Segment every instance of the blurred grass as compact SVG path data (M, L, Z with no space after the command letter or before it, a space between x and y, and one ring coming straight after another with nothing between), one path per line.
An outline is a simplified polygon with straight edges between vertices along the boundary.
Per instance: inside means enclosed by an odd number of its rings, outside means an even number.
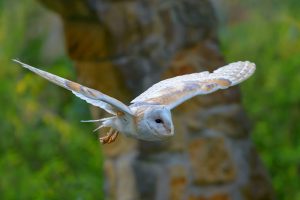
M271 1L266 1L262 4L256 0L251 2L258 2L256 7L250 6L249 3L240 3L247 8L246 18L240 21L231 23L221 29L220 35L223 52L228 62L239 60L249 60L257 63L257 70L254 76L242 85L243 99L244 104L250 117L254 123L254 127L252 137L261 156L269 171L276 194L278 199L296 200L300 199L300 99L300 1L288 0L283 2Z
M97 136L92 134L93 126L78 122L82 119L90 118L88 105L81 101L65 90L51 84L17 65L10 60L14 58L20 58L30 64L43 63L42 50L47 32L37 29L36 19L44 15L44 10L33 0L14 1L0 1L0 63L1 67L0 74L0 164L0 199L66 199L102 199L103 195L102 170L102 157ZM45 66L54 66L46 70L76 81L75 74L71 62L65 55L61 56L45 64ZM33 31L36 37L30 37Z

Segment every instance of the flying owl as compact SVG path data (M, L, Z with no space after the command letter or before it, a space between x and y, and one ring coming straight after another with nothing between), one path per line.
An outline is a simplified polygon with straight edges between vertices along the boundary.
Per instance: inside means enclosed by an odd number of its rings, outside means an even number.
M120 132L127 136L148 141L157 141L174 135L174 128L171 111L177 106L197 95L203 95L211 93L220 89L225 89L235 85L249 78L254 72L256 68L254 63L248 61L242 62L235 62L222 67L216 70L211 73L207 71L179 76L163 80L155 84L130 102L132 104L128 106L118 100L98 91L41 70L28 65L17 60L13 60L21 65L46 79L56 84L69 90L78 97L93 105L102 109L113 116L95 120L81 121L84 122L101 122L101 124L95 131L105 127L111 128L105 136L99 138L101 143L105 144L114 142Z

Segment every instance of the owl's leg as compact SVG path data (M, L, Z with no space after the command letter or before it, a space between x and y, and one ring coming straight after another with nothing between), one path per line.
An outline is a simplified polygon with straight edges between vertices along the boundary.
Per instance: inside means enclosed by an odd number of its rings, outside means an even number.
M99 138L100 142L103 144L109 143L108 142L110 138L113 133L113 129L111 128L108 133L104 136Z
M115 141L119 133L118 131L114 131L114 132L110 138L108 142L109 143L111 143Z
M111 129L110 129L108 133L104 136L99 138L99 139L102 144L106 144L107 142L107 144L111 143L115 141L117 137L119 132L117 130Z

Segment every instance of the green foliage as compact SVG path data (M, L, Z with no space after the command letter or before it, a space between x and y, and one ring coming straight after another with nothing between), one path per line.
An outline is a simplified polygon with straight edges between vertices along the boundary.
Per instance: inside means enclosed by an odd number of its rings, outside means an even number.
M253 139L263 160L267 167L271 177L278 199L300 199L300 122L300 59L299 55L300 49L300 6L297 7L298 1L289 0L276 5L273 0L259 7L248 8L247 19L232 24L221 30L221 42L227 61L248 60L255 62L257 65L257 70L254 76L242 85L243 99L247 111L254 122Z
M0 74L0 171L0 199L102 199L103 193L102 157L97 136L92 134L93 126L80 123L80 119L90 119L88 105L75 97L71 93L51 84L11 61L12 58L18 58L30 64L43 63L41 53L43 46L43 41L46 33L41 31L31 38L29 30L34 30L32 22L45 12L37 3L30 0L22 1L0 1L0 63L1 67ZM44 69L71 79L75 79L73 68L66 56L62 56L44 65L47 66L54 66L50 69Z

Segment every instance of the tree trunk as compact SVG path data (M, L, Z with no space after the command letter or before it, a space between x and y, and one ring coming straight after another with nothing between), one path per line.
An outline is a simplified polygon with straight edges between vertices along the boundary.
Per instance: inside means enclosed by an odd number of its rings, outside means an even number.
M75 0L71 3L66 0L39 0L45 5L59 14L63 19L66 45L70 57L75 61L79 81L86 85L99 90L124 102L129 103L131 99L159 80L182 74L214 69L224 64L223 58L219 50L216 32L217 23L212 6L209 0L125 0ZM196 200L217 199L264 200L273 199L273 192L268 178L249 137L249 123L241 106L239 89L235 88L218 92L210 95L198 97L185 103L174 110L173 117L175 128L175 135L172 139L161 142L145 142L120 136L115 143L103 146L105 158L106 191L108 199L129 200L139 199L148 200L183 199ZM97 109L92 109L93 113L96 118L104 114Z

